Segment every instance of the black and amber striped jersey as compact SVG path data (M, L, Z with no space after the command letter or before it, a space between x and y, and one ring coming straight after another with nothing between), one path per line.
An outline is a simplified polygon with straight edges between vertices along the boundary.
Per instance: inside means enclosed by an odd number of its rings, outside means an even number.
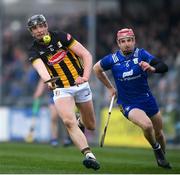
M78 76L82 76L84 71L83 66L81 60L77 55L72 52L70 48L77 42L70 34L62 32L52 32L50 31L51 40L49 44L47 45L44 44L35 40L29 51L29 59L32 63L38 59L41 58L44 63L51 77L59 76L61 78L60 79L56 81L57 86L62 88L63 87L67 87L74 86L75 80Z

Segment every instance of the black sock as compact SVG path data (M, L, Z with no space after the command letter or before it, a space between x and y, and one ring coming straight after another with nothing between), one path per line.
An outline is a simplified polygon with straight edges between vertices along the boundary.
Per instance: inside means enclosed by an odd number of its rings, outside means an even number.
M91 152L90 147L87 147L83 149L82 148L81 153L85 155L86 154L89 152Z

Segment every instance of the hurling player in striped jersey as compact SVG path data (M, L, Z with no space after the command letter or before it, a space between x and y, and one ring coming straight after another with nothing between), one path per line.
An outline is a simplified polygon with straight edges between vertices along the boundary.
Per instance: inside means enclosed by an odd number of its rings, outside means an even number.
M76 115L74 110L76 105L81 115L80 121L87 129L94 130L96 125L95 114L92 99L92 93L88 81L90 77L92 68L92 56L88 50L80 43L73 37L68 33L60 31L49 31L48 24L46 18L41 14L37 14L29 18L27 23L27 27L34 39L31 47L29 51L29 60L44 82L48 82L47 84L50 89L53 90L53 98L56 109L64 124L68 132L71 139L77 148L81 151L85 158L83 161L83 165L87 168L91 168L95 170L99 169L100 165L97 161L95 156L92 152L89 146L86 138L84 134L78 126L79 125L76 119ZM49 80L54 77L58 77L58 80L55 82L50 82Z

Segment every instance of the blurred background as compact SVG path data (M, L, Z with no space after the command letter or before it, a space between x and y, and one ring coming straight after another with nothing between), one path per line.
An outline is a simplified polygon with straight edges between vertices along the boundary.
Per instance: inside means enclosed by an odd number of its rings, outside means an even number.
M154 55L162 59L169 67L169 72L163 75L154 75L149 77L149 83L152 90L157 99L163 114L164 129L167 139L168 146L176 146L180 145L180 83L179 79L180 73L180 0L159 0L157 1L145 0L66 0L0 0L0 141L23 141L27 135L32 123L32 108L33 96L39 77L32 67L28 60L27 51L31 43L32 38L27 30L26 25L27 19L34 14L42 14L46 17L51 30L60 30L71 33L75 38L89 49L93 56L94 63L106 55L117 50L115 39L116 33L121 28L129 27L134 30L138 47L144 48ZM116 105L114 105L106 139L105 144L109 145L148 146L141 133L136 126L133 126L122 117ZM86 130L86 134L90 143L97 145L105 122L107 118L107 109L110 102L109 96L106 90L92 73L90 83L93 93L94 105L97 118L97 130L93 133ZM49 142L50 138L50 119L48 107L48 97L46 91L41 99L41 106L38 112L34 138L36 142ZM60 123L59 138L64 137L64 129Z

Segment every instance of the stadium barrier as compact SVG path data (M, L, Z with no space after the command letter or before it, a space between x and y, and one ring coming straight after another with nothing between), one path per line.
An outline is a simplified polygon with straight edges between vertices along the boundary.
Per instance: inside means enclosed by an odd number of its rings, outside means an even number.
M0 141L13 141L11 140L20 141L24 141L28 134L31 126L32 124L32 109L30 108L16 108L0 107L0 115L1 113L0 120ZM48 142L50 139L50 124L49 109L46 107L41 107L41 108L35 122L34 135L34 137L35 141L42 142Z

